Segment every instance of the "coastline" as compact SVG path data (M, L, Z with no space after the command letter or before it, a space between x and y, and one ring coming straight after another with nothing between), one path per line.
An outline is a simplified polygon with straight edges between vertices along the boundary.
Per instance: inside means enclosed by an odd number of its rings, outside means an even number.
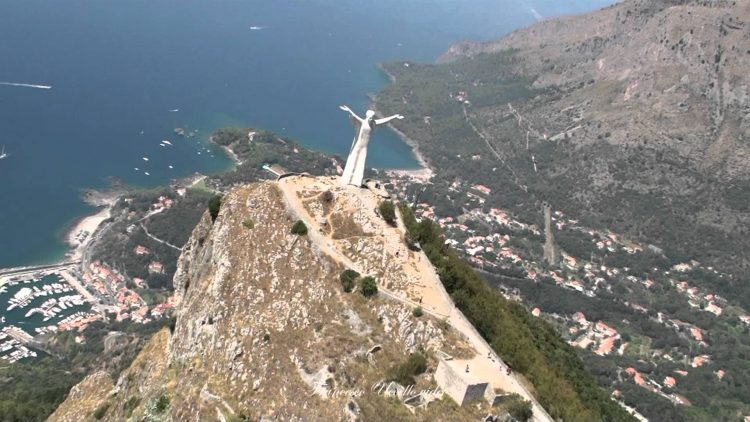
M101 208L97 212L81 217L71 228L67 230L64 236L65 243L69 246L69 250L65 255L65 259L58 262L64 262L70 260L76 261L82 258L86 249L98 233L105 221L112 217L112 211L118 200L130 191L122 188L117 190L103 191L89 190L85 202ZM188 187L193 187L209 177L199 173L175 180L179 184ZM84 237L81 233L87 233Z
M421 152L417 142L398 129L392 124L388 122L388 127L400 137L402 141L408 145L412 151L420 167L419 169L389 169L384 171L389 175L406 176L425 182L432 178L434 172L426 159ZM377 94L368 93L367 96L371 102L370 107L379 117L383 115L377 107ZM380 65L379 66L393 81L393 77Z
M392 125L388 124L389 128L395 132L412 150L421 168L417 169L391 169L384 171L388 174L394 176L409 177L413 179L418 180L424 183L428 181L433 177L434 173L427 161L422 155L420 151L417 143ZM380 113L376 110L377 113Z
M216 145L222 148L224 151L229 157L233 163L234 167L238 166L242 164L242 162L237 155L229 146L223 145L219 145L218 143L214 142L213 136L209 136L208 140L211 144Z
M221 147L230 158L231 159L233 163L233 167L236 167L242 164L242 162L234 151L228 146L221 146ZM212 139L211 142L213 143Z
M62 242L68 248L58 258L54 258L43 264L48 265L62 264L82 259L87 249L100 231L107 220L111 218L113 208L119 199L130 190L118 179L113 179L113 188L104 190L90 189L83 190L82 201L98 209L95 212L81 216L59 234ZM418 144L392 125L388 124L389 128L395 132L411 149L418 163L419 168L403 169L395 168L385 169L382 171L390 176L409 177L426 183L434 174L427 161L420 152ZM227 172L243 163L234 151L228 146L220 146L231 160L234 165ZM192 187L208 177L204 175L193 175L180 179L187 186ZM367 94L373 103L371 108L379 114L375 104L376 96L372 94ZM208 141L217 145L210 136ZM31 265L43 265L36 263Z
M91 215L82 217L67 233L65 237L65 241L71 249L66 255L66 259L77 260L81 259L87 247L103 223L111 217L111 212L116 200L115 198L111 203L105 205L102 209Z

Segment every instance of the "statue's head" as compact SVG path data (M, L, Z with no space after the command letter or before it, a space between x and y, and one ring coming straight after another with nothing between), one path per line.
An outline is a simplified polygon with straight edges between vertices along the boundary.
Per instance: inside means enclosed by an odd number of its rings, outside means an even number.
M372 110L367 110L365 116L367 120L368 120L372 119L375 115L375 112Z

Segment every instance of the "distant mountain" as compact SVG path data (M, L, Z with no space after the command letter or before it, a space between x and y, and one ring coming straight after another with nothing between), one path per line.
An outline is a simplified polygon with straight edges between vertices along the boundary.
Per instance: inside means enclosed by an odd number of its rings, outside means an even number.
M488 185L494 191L488 203L513 209L529 218L539 220L544 201L595 226L622 232L640 240L666 246L663 251L674 263L694 259L709 265L720 265L743 278L750 265L750 232L750 3L745 1L629 0L593 13L544 21L491 42L467 42L452 46L434 66L400 61L383 66L395 81L378 98L377 106L384 113L399 112L408 117L396 126L416 143L423 156L440 172L434 183L445 185L458 178ZM714 285L718 292L750 306L750 289L737 278Z

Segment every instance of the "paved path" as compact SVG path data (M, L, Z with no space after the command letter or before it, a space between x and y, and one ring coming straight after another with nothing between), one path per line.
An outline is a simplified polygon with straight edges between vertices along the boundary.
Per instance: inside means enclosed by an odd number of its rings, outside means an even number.
M436 271L422 251L418 252L408 251L409 256L389 257L393 259L401 259L406 267L422 280L426 279L428 283L420 289L426 294L420 295L421 303L411 300L402 293L390 290L378 285L379 293L411 307L421 306L426 313L443 320L464 336L477 353L473 359L454 361L462 366L466 364L477 377L487 380L493 388L497 388L518 394L531 402L535 421L550 422L554 421L517 377L515 373L506 374L507 366L475 329L471 323L455 305L443 286ZM288 210L310 227L308 237L319 249L341 264L365 275L361 267L337 249L333 241L319 231L318 225L307 211L302 201L297 195L300 184L304 184L304 180L295 180L295 178L285 178L278 183ZM385 243L383 252L397 250L403 245L401 238L404 229L400 221L398 231L382 222ZM364 211L369 213L378 201L368 190L360 190L356 192L366 205ZM381 222L382 219L375 217L374 222Z

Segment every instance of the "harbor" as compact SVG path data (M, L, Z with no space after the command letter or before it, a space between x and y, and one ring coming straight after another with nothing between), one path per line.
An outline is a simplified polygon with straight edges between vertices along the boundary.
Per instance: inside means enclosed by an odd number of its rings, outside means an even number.
M0 307L3 311L0 320L0 358L12 363L23 359L37 357L39 352L30 346L37 338L52 333L83 328L94 321L103 318L102 313L97 311L87 300L62 274L73 266L69 264L41 268L27 268L19 270L5 270L0 277Z
M138 292L129 287L125 276L118 271L97 260L86 265L79 261L68 261L63 263L30 267L0 269L0 359L12 363L24 359L37 357L45 349L44 345L54 334L68 331L76 333L74 338L77 343L86 343L86 330L94 321L120 321L129 320L140 325L163 318L174 305L174 298L170 297L164 302L149 306Z

